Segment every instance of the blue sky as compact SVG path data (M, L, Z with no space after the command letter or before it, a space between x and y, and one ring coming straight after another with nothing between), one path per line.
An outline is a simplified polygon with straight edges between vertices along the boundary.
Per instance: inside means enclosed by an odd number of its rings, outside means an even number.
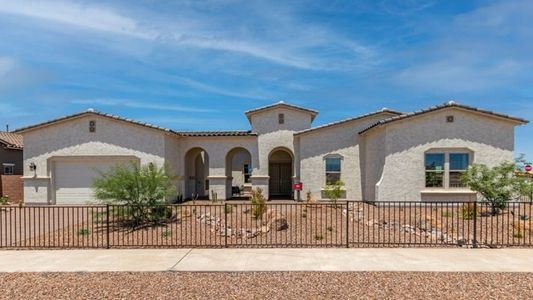
M533 1L333 1L152 1L89 1L0 1L0 121L16 128L91 108L175 129L190 130L229 130L250 128L242 111L281 100L320 110L315 125L357 115L385 107L403 111L412 111L453 99L461 103L533 119ZM533 125L517 128L517 153L524 152L533 157Z

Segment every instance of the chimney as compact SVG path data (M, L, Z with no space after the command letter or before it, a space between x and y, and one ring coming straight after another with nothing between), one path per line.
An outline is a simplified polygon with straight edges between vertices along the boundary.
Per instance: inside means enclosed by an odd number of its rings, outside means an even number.
M9 124L6 124L6 132L9 132Z

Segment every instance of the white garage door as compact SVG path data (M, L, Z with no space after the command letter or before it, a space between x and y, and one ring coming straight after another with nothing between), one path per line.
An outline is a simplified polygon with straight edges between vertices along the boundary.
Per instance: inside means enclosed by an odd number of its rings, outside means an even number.
M114 159L112 160L90 160L68 161L60 161L55 164L54 180L55 188L56 204L86 204L92 202L97 202L94 196L92 189L93 180L101 175L98 171L107 172L110 167L126 160Z

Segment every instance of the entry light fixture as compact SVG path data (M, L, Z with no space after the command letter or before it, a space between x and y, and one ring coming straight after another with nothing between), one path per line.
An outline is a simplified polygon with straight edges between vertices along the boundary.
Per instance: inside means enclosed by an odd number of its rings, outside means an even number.
M35 164L36 163L31 162L33 163L30 163L29 167L30 171L36 171L37 167Z

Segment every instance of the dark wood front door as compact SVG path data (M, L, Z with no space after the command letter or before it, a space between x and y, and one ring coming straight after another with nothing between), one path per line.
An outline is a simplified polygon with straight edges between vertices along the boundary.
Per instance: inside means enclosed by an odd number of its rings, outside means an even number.
M291 163L269 163L269 174L270 178L269 183L269 194L272 196L286 196L290 197L292 189L292 168Z

